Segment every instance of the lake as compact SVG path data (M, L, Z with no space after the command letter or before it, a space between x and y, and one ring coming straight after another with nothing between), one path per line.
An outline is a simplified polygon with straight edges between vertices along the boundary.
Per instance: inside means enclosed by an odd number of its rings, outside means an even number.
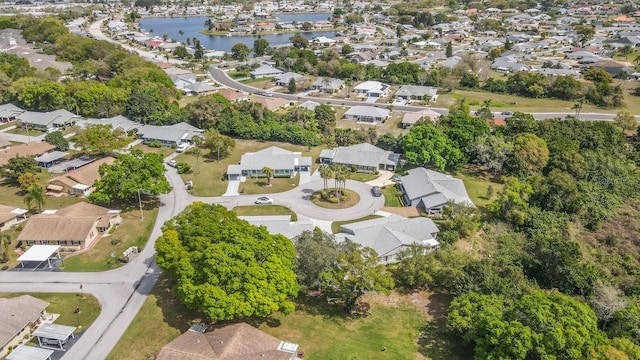
M168 39L174 39L179 42L186 43L186 39L196 37L205 49L214 50L230 51L233 45L237 43L245 43L250 49L253 48L253 42L259 37L256 35L248 35L244 36L236 35L229 37L200 34L199 31L205 28L204 22L209 18L205 17L174 17L172 18L145 18L140 21L139 28L143 31L149 31L153 30L152 35L159 36L168 35ZM302 22L307 21L314 22L322 20L327 20L333 14L317 13L312 14L274 14L282 21L291 21ZM262 35L262 38L268 41L270 45L281 45L290 43L289 38L295 34L290 33L285 34L280 34ZM324 36L331 38L336 36L336 32L301 32L302 35L309 40L315 37ZM185 33L182 37L179 33L180 29Z

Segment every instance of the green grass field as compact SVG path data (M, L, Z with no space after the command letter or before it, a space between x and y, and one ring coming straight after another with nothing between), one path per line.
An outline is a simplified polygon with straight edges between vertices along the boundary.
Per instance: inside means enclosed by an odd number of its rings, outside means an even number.
M46 310L49 313L61 315L56 319L55 323L58 324L78 327L76 333L86 330L95 320L99 315L101 311L101 307L97 299L90 294L85 293L83 298L80 293L29 293L27 294L50 303ZM26 294L24 293L0 293L0 298L10 298ZM80 308L80 313L75 313L76 308Z
M483 208L493 200L495 196L503 187L503 185L500 180L489 175L484 171L470 167L465 169L459 174L453 175L463 180L464 183L469 196L476 206ZM487 189L492 186L494 195L489 199L487 196Z
M239 206L232 209L238 216L257 216L280 215L291 215L291 221L297 221L297 215L290 209L286 207L278 205L273 205L263 204L265 205L245 206Z
M273 178L270 180L271 186L267 187L267 178L247 178L246 181L241 183L238 190L243 194L267 194L283 192L295 188L299 182L299 176L296 176L292 178Z
M399 189L395 186L386 186L382 189L385 200L385 207L402 207L403 205L401 201L400 193Z

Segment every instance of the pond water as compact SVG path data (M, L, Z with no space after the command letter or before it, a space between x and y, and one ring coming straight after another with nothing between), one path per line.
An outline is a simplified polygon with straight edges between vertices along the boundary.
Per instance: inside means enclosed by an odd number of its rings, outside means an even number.
M141 20L139 26L142 31L152 31L152 36L159 36L168 35L168 38L185 43L187 38L191 39L195 37L199 40L204 48L211 50L215 50L230 51L233 45L237 43L245 43L249 48L253 48L253 42L259 37L256 35L248 35L244 36L236 35L229 37L222 35L208 35L200 34L199 31L205 28L205 21L209 18L205 17L174 17L172 18L146 18ZM314 22L322 20L326 20L332 15L324 13L322 14L317 13L313 14L275 14L282 21L291 21L302 22L307 21ZM289 38L295 34L289 33L284 34L278 34L264 35L261 37L268 41L270 45L282 45L290 42ZM310 39L320 36L325 36L331 38L336 36L336 32L326 32L300 32L304 37ZM180 35L179 31L183 31L184 35Z

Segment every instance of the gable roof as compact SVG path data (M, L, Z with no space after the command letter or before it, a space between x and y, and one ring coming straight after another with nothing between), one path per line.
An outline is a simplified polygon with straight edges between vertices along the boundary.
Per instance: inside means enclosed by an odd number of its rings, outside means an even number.
M11 159L19 155L22 156L27 156L36 157L51 151L55 149L55 146L43 141L44 142L30 142L14 146L8 147L10 148L0 150L0 166L6 165L9 161Z
M240 162L242 170L260 170L265 166L274 169L289 169L293 170L296 165L311 165L312 160L311 157L303 157L300 152L293 152L274 146L272 146L256 152L243 154Z
M402 176L400 179L406 195L411 200L421 199L426 209L437 207L445 204L449 201L466 204L470 206L475 206L469 197L465 187L463 181L454 177L431 170L420 167L408 171L408 175Z
M146 125L139 129L138 132L139 136L146 139L150 139L173 142L178 142L183 139L189 139L196 135L203 133L203 131L186 123L183 122L167 126Z
M8 104L4 104L0 105L0 118L9 118L14 117L24 112L24 110L10 103L6 103Z
M27 210L11 206L8 206L0 204L0 223L3 223L7 221L15 218L20 215L24 215L27 211Z
M55 182L59 182L71 187L77 184L81 184L91 186L98 180L101 178L98 170L101 165L106 163L106 164L112 165L116 159L112 157L107 157L92 162L89 164L81 167L77 169L56 177L50 180L49 183Z
M234 324L217 326L213 331L202 333L194 331L188 331L163 347L155 360L202 360L206 359L215 360L288 360L292 359L297 352L297 344L286 343L245 323Z
M437 88L432 87L428 86L408 85L404 85L396 92L396 96L413 96L422 97L426 95L431 97L437 94Z
M331 158L334 163L366 166L378 168L379 164L392 165L397 165L399 159L399 155L389 151L381 149L373 145L366 143L363 143L346 147L340 147L330 150L323 150L320 157Z
M389 110L375 107L367 106L354 106L347 110L344 115L347 116L374 117L385 118L389 116Z
M45 310L49 303L29 295L23 295L12 298L0 298L0 322L2 325L0 328L0 347L4 347L16 334L30 323L35 321L39 318L42 311Z
M289 104L290 101L282 98L272 97L274 98L268 98L259 96L255 96L251 98L251 101L257 103L261 104L266 108L269 110L274 110Z

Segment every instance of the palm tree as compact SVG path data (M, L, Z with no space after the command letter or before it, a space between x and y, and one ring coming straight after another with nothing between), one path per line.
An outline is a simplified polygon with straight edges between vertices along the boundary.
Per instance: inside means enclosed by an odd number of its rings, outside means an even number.
M9 246L11 239L10 235L4 233L0 233L0 262L5 263L9 260Z
M579 119L579 116L583 105L586 101L586 100L583 96L576 101L572 107L572 109L576 110L576 119Z
M67 110L72 111L76 110L75 111L75 115L79 115L79 106L77 101L76 98L72 97L68 97L66 100L66 104Z
M332 169L329 165L325 164L321 165L318 171L319 171L321 177L324 181L324 190L326 191L328 188L328 179L332 178L333 174L333 170Z
M25 204L31 209L33 203L35 202L38 208L38 212L40 212L42 207L46 202L46 195L45 190L42 186L32 185L27 191L25 195L24 200Z
M266 175L267 179L267 185L268 187L271 186L270 180L273 175L273 169L270 168L266 166L262 168L262 173Z
M190 150L190 154L195 156L196 160L196 168L197 173L200 173L199 164L199 157L201 156L202 152L202 150L198 147L197 146Z
M181 37L185 36L184 35L184 31L183 30L179 30L178 32Z

